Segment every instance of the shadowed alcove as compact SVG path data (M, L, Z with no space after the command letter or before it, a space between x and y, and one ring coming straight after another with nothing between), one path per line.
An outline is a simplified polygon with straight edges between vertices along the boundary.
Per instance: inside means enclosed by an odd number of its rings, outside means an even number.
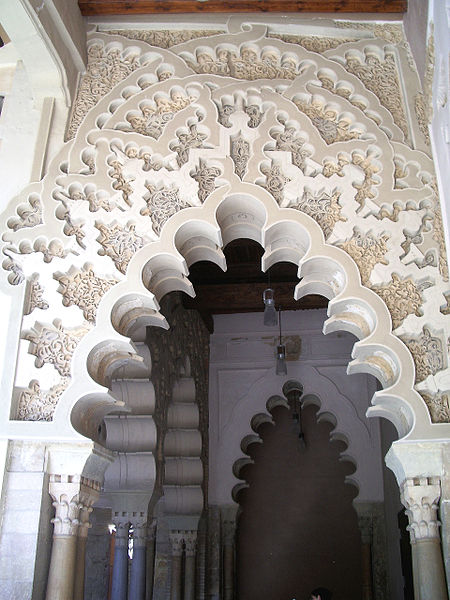
M278 406L273 411L274 426L265 422L257 429L263 444L254 443L249 446L249 452L254 463L243 468L241 472L250 486L239 493L240 513L237 532L237 556L238 596L240 600L255 600L259 598L307 598L312 589L321 585L331 589L335 599L359 600L361 596L361 540L356 514L351 502L358 492L354 487L344 483L344 478L355 470L351 463L340 461L340 453L346 448L342 441L330 441L331 424L317 421L317 408L311 405L302 410L302 421L306 444L302 445L298 437L298 426L293 418L293 410Z

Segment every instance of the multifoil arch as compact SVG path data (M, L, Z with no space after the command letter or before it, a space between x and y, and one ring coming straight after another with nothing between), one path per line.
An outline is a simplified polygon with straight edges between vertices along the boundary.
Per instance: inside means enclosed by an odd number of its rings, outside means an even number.
M349 42L317 52L288 41L269 37L263 26L233 23L228 32L182 43L168 50L122 36L93 32L89 40L97 64L104 64L111 83L96 97L88 75L77 102L77 132L53 160L44 179L27 187L11 204L2 219L3 280L26 287L26 304L11 427L19 431L26 420L48 421L34 424L37 435L74 436L69 416L78 401L73 420L77 431L94 438L94 425L114 402L104 388L116 368L136 355L129 340L145 324L167 326L159 311L159 299L173 289L195 294L187 277L189 266L201 258L224 266L222 246L239 235L260 241L264 247L263 269L285 258L298 264L302 279L295 292L298 298L315 290L331 299L325 332L346 329L359 337L349 372L371 372L382 382L369 413L392 419L400 435L424 438L442 437L448 417L445 401L449 369L444 349L450 328L445 307L448 277L432 161L424 146L411 141L419 138L410 114L406 121L386 100L381 89L367 87L371 68L389 58L389 69L402 49L379 40ZM211 60L201 62L195 48L205 50ZM64 347L56 360L51 339ZM433 424L418 391L423 395L433 416Z

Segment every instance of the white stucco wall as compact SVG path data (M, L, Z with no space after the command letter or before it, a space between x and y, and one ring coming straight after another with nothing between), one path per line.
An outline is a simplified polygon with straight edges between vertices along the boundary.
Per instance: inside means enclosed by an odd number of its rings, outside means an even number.
M279 329L263 326L262 313L229 315L215 315L214 320L215 330L211 337L209 410L210 420L210 483L209 496L211 504L231 504L231 489L240 482L232 473L234 461L246 457L240 447L243 437L255 433L250 426L253 415L267 412L266 403L272 395L283 396L282 389L284 383L290 379L298 380L304 385L304 400L320 404L319 415L329 413L337 420L332 434L342 436L348 440L348 449L342 453L358 466L351 478L360 491L357 501L383 501L382 468L378 419L366 419L365 414L375 389L375 380L363 374L347 376L346 371L355 337L345 333L322 334L322 326L327 313L323 310L307 311L292 311L283 313L283 337L287 343L289 359L289 343L297 342L290 336L300 336L301 350L297 360L288 360L286 377L275 374L275 346Z

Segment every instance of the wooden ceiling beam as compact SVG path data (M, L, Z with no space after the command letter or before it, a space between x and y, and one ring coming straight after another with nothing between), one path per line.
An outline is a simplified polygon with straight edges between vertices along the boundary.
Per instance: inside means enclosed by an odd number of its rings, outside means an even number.
M197 296L193 299L185 295L183 303L186 308L197 309L200 313L221 314L227 314L263 311L264 307L262 298L263 292L267 287L267 283L227 283L223 284L205 284L193 285ZM297 282L285 282L272 284L275 294L276 307L280 306L284 310L293 310L315 308L325 308L329 301L324 297L311 295L296 301L293 297L294 289Z
M306 12L325 13L402 13L407 11L407 0L266 0L128 0L78 0L81 13L85 16L118 15L131 15L181 13L230 13L255 12L302 13Z

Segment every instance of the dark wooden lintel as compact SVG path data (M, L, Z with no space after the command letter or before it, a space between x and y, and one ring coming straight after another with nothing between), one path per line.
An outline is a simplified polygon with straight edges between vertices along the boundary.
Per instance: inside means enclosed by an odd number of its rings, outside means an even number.
M268 286L264 283L239 284L231 283L224 284L205 284L195 285L196 298L184 296L184 304L185 308L197 309L200 313L219 314L226 314L263 311L264 307L262 298L263 292ZM276 307L280 306L284 310L294 310L312 308L323 308L327 306L328 300L320 296L308 296L298 301L294 300L293 296L295 284L294 282L272 284L275 294Z
M402 13L407 11L407 0L266 0L124 0L79 0L79 6L83 16L112 15L187 13L226 13L249 12L269 12L290 13L294 12L335 13Z

